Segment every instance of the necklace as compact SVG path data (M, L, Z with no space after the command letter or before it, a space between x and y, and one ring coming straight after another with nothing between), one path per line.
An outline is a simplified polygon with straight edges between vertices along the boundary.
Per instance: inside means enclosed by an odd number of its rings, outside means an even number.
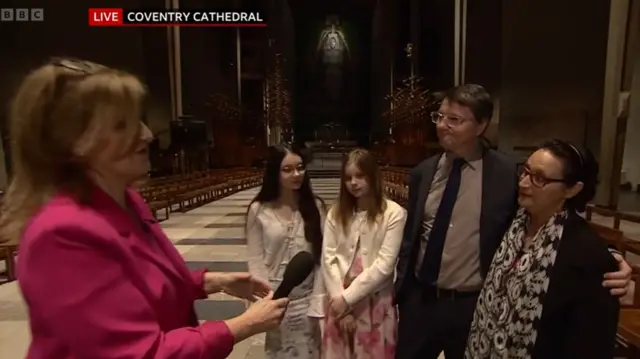
M276 208L272 208L273 212L276 219L286 230L289 237L291 236L296 223L296 221L298 217L298 210L292 210L292 214L290 219L285 219L281 217Z

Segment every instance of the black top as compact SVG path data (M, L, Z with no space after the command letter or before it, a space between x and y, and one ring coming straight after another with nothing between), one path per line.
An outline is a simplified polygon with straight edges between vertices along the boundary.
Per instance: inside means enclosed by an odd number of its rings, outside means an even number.
M611 295L609 289L602 287L604 273L617 271L618 267L616 260L609 251L605 243L583 218L575 214L567 218L554 267L552 271L548 290L543 303L543 310L533 357L535 359L606 359L613 358L620 304L619 298Z

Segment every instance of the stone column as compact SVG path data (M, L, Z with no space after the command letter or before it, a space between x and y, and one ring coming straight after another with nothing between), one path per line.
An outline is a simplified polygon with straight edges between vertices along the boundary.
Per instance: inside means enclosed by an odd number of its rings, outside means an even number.
M609 28L606 55L606 66L604 76L604 89L602 119L600 135L600 149L599 153L600 173L600 180L596 199L596 203L603 206L614 206L612 192L619 187L619 183L613 183L615 169L613 165L615 154L617 120L620 110L620 93L624 62L626 32L628 20L629 0L610 1Z
M629 78L630 105L626 131L626 138L623 159L622 170L626 171L626 180L632 184L635 190L640 184L640 141L638 141L638 134L640 134L640 0L632 0L633 4L631 8L629 30L627 41L627 55L625 68L625 72Z
M454 85L462 85L465 81L465 74L466 30L466 12L467 4L466 0L454 0L454 76Z
M395 54L394 49L396 36L395 7L397 4L392 0L380 0L377 3L373 13L372 32L372 83L371 95L372 97L372 124L371 128L376 137L384 137L386 134L386 125L382 123L381 114L389 109L389 102L385 98L389 93L392 88L393 70L393 63Z

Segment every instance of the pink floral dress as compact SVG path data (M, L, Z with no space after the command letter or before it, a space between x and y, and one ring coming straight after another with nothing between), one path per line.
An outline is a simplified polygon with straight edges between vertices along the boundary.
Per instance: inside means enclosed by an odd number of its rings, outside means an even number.
M396 309L393 303L392 290L382 290L371 295L355 305L352 314L356 323L354 332L347 332L343 331L338 321L328 313L325 317L325 321L321 351L323 359L395 359L395 355L397 339L397 316ZM345 289L362 272L363 268L359 244L355 257L344 283ZM325 306L325 312L330 313L328 300Z

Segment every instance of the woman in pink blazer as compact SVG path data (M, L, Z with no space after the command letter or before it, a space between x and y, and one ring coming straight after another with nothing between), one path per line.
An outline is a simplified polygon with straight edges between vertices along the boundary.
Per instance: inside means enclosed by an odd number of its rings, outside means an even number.
M145 177L150 167L147 148L152 136L148 127L143 124L145 87L133 75L88 62L59 58L35 70L24 79L12 104L10 121L14 175L4 200L0 229L3 240L20 240L20 255L17 266L19 284L28 307L32 340L27 359L57 359L226 358L236 342L278 325L287 304L286 300L272 300L269 285L246 274L207 273L203 270L191 272L149 211L143 199L128 186ZM248 300L263 296L243 314L230 320L198 323L193 308L193 302L219 290Z

